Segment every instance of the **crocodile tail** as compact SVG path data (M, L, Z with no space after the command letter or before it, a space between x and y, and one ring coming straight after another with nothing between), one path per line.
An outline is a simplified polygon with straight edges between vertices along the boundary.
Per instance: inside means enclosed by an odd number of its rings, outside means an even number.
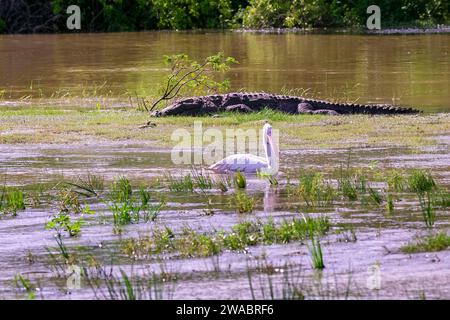
M326 101L318 100L309 100L305 101L312 106L314 110L331 110L335 111L340 114L412 114L421 113L421 111L416 109L404 107L400 107L394 106L387 104L366 104L338 103L334 103Z

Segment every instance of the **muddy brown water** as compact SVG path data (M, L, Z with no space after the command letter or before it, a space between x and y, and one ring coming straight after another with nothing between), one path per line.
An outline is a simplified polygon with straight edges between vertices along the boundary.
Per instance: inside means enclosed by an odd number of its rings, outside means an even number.
M396 213L387 215L384 208L363 207L346 203L338 203L331 207L305 211L297 200L284 192L282 186L286 181L286 174L280 174L280 187L275 188L257 177L248 177L248 192L257 198L256 210L251 214L237 214L228 205L229 197L216 192L190 194L166 192L168 204L156 221L125 226L121 235L112 233L111 215L104 203L91 201L91 207L98 215L89 218L79 238L64 239L69 248L88 248L99 258L106 262L111 256L115 257L114 265L136 274L162 271L176 274L178 280L164 285L162 292L163 298L221 298L225 299L252 298L247 271L251 270L255 298L270 298L268 278L274 283L276 298L282 298L283 281L286 277L299 286L306 297L311 299L344 298L398 298L402 299L435 298L450 298L450 251L407 255L398 249L416 237L428 234L418 210L417 199L406 197L396 205ZM187 225L197 230L228 229L237 222L273 216L275 220L300 216L305 212L313 216L326 213L333 225L332 230L322 240L326 268L320 273L312 270L306 244L294 243L250 247L246 253L226 252L215 258L182 258L168 255L163 261L153 258L138 260L133 263L128 259L121 260L117 244L120 239L147 235L155 226L169 226L177 232ZM84 175L89 172L104 176L108 182L118 175L126 175L134 184L147 183L167 172L175 174L186 172L186 168L172 165L168 150L155 150L149 145L137 143L113 143L102 145L29 145L3 146L0 158L0 177L10 185L28 185L40 182L52 182ZM56 208L47 204L19 212L18 217L2 216L0 222L0 298L24 298L27 294L15 287L13 279L19 273L33 281L40 288L36 297L63 299L94 298L93 290L84 283L80 289L67 293L64 279L58 279L52 271L45 247L55 247L53 232L44 229L44 224ZM413 150L398 148L365 148L352 150L351 165L360 168L367 168L377 160L379 168L431 168L440 182L448 189L450 182L450 156L448 140L444 137L436 147ZM348 150L342 149L322 150L283 150L281 154L281 172L310 168L332 175L338 164L347 164ZM438 230L447 230L450 225L448 212L438 211ZM357 237L356 242L349 241L349 233L337 234L339 228L352 225ZM256 272L263 254L267 257L265 263L270 265L270 275ZM377 290L370 286L374 268L379 268L380 286ZM210 217L204 214L208 196L211 200L216 213ZM34 263L27 261L28 252L32 253Z
M236 58L239 62L228 75L232 82L232 89L263 90L279 93L281 89L305 88L315 97L354 101L358 99L363 103L391 103L419 108L426 111L450 111L450 34L431 35L385 36L332 35L268 34L205 32L142 32L137 33L42 35L0 35L0 104L4 106L33 105L48 97L63 97L58 100L45 100L45 104L95 106L99 99L71 102L66 98L76 96L86 98L102 94L111 99L110 105L127 105L128 97L121 104L119 99L129 95L154 93L157 85L167 72L162 57L167 54L186 53L194 58L199 59L219 51Z

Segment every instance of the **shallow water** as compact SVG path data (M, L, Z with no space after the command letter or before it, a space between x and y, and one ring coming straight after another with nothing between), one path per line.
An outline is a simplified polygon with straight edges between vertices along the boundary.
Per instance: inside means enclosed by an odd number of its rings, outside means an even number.
M260 287L268 289L267 276L280 291L286 273L293 282L298 280L306 298L386 298L417 299L425 294L427 298L450 298L450 272L447 266L450 262L449 250L435 253L403 254L398 249L418 235L429 234L422 221L417 201L410 196L403 196L393 215L386 214L384 207L361 207L347 202L308 211L294 198L288 195L283 188L289 171L304 168L316 169L333 178L339 164L347 165L349 150L331 149L323 151L311 150L286 150L281 153L280 187L272 187L265 181L255 177L248 177L248 192L257 198L256 210L251 214L237 214L228 206L230 190L225 195L212 191L193 194L164 191L168 204L155 222L126 225L120 235L112 233L112 218L105 204L94 199L88 201L97 215L89 218L79 238L64 239L68 247L94 252L97 258L107 261L114 256L114 264L128 272L167 272L176 274L178 282L168 281L163 292L165 298L252 298L247 272L251 269L256 298L262 298ZM308 250L305 244L295 243L249 247L247 253L227 252L213 258L183 258L170 254L162 260L151 258L133 262L121 255L117 246L121 239L146 235L156 226L169 226L177 232L187 225L197 230L228 229L236 223L249 219L273 217L277 221L282 218L301 217L302 212L314 216L325 214L330 218L333 228L322 240L326 268L320 275L311 269ZM167 150L154 150L148 145L136 143L112 143L103 145L90 144L71 146L53 145L9 146L0 153L0 175L7 184L24 186L45 182L49 183L84 175L88 172L104 176L108 182L118 175L125 175L136 185L150 182L168 172L175 174L185 172L187 168L171 165ZM65 288L65 279L56 279L45 248L56 246L52 231L43 229L48 217L58 209L44 202L39 206L19 212L17 217L2 216L0 222L0 297L24 298L25 292L14 288L13 277L20 273L33 281L39 287L38 298L76 299L94 297L92 289L85 284L68 294ZM442 139L442 143L433 148L414 150L399 148L365 148L352 150L350 165L356 168L367 168L376 161L379 168L431 168L439 181L448 189L450 182L450 156L448 140ZM369 289L367 283L374 265L380 267L381 287L375 290ZM436 229L445 230L450 226L448 212L439 211ZM262 254L267 255L266 262L273 271L269 276L256 270ZM351 224L358 240L351 242L349 233L337 234L337 230ZM204 214L209 197L216 213L210 217ZM34 263L27 261L28 251L32 252ZM278 290L275 297L282 298Z
M157 84L168 71L163 64L163 55L185 52L197 60L219 51L236 58L239 62L228 75L232 82L233 89L279 92L284 88L290 89L301 88L307 89L314 97L352 101L359 99L360 103L391 103L433 111L450 111L450 34L432 35L385 36L333 35L268 34L204 32L195 33L183 32L141 32L137 33L42 35L0 35L0 105L10 107L19 105L56 104L64 107L75 106L95 106L97 102L114 106L129 106L128 95L155 93ZM110 100L96 98L101 95Z

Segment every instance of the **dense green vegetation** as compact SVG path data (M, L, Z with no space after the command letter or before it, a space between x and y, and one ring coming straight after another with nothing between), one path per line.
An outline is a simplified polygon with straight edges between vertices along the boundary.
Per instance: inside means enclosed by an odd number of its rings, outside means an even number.
M393 26L426 26L440 24L448 24L450 20L449 0L351 0L347 1L331 0L295 0L291 1L281 0L136 0L132 1L118 0L100 0L96 1L84 0L42 0L41 6L48 6L45 19L38 19L33 16L33 10L25 10L12 0L12 7L17 6L18 14L12 15L7 11L0 10L0 32L39 32L66 31L66 8L70 5L79 5L82 13L82 31L125 31L159 29L232 28L240 27L251 28L284 27L351 27L364 26L367 18L367 7L374 4L380 6L382 17L382 27ZM13 31L11 26L18 18L23 19L26 14L37 19L26 19L26 21L35 21L35 26L17 27ZM34 9L39 12L42 17L42 10ZM48 21L56 24L48 26ZM41 28L34 28L41 25L46 25ZM55 20L51 16L51 9L53 13Z

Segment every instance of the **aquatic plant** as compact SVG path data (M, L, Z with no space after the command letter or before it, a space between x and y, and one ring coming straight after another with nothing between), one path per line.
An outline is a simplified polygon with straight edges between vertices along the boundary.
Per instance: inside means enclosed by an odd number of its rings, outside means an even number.
M356 232L354 227L351 225L345 225L335 231L338 236L338 242L347 242L345 243L352 242L356 242L357 240Z
M140 211L142 214L142 218L144 222L153 221L155 221L158 216L160 212L166 204L164 199L162 199L158 202L155 204L150 203L151 198L150 191L146 190L144 186L140 186L139 190L140 204Z
M247 184L245 175L243 174L239 171L237 171L234 176L234 184L237 188L241 189L245 189Z
M165 201L162 199L153 204L151 201L151 196L150 191L145 188L145 186L141 185L138 190L137 195L133 196L133 192L129 181L126 178L122 177L115 181L112 190L111 201L108 206L112 213L114 224L116 231L121 231L117 228L121 226L142 221L146 222L151 221L155 221L161 211L165 205Z
M191 171L192 178L194 182L195 187L200 189L201 190L205 190L212 189L214 184L213 180L208 173L203 172L196 170L198 169L193 168Z
M76 192L81 195L88 197L93 196L98 196L100 192L104 190L104 177L100 176L89 173L85 178L79 177L75 182L69 181L65 183L73 188L72 191Z
M344 197L351 201L356 201L358 198L357 186L355 182L355 181L348 177L341 177L338 181L338 185L339 189Z
M19 210L24 210L25 208L24 194L22 190L14 187L8 187L4 186L1 192L0 197L0 209L5 213L9 213L15 216Z
M26 296L28 300L34 300L36 297L36 287L28 278L24 278L22 274L17 274L14 279L15 284L18 288L23 290L26 292Z
M64 187L58 191L57 198L59 209L60 212L73 213L80 213L81 211L81 204L79 198L78 193Z
M130 224L133 222L138 222L139 218L140 206L135 204L130 201L123 202L114 202L109 205L109 209L111 210L113 217L114 221L114 225L123 225Z
M277 186L279 183L276 177L273 175L266 173L258 171L257 174L258 177L265 179L273 186Z
M311 172L305 171L301 171L299 178L299 184L296 193L301 197L308 207L315 207L322 206L330 204L334 201L336 194L335 190L332 185L326 182L325 181L320 173Z
M375 205L380 206L383 201L383 197L381 195L376 189L369 187L369 198Z
M257 263L256 268L252 268L247 259L247 268L246 272L251 296L253 300L261 299L264 300L304 300L306 297L300 282L302 280L300 268L297 273L292 272L292 267L287 264L276 267L266 260L268 259L264 255L263 259L257 259ZM253 279L256 277L257 282Z
M220 253L222 249L220 243L212 235L204 234L199 233L189 227L185 227L182 231L179 238L177 238L176 245L177 251L179 251L182 256L187 257L193 257L197 256L204 257L216 255Z
M214 180L214 184L216 188L220 190L222 193L227 192L229 188L232 184L229 178L230 177L224 178L225 177L221 177L219 178Z
M414 170L411 174L408 179L408 186L410 191L415 192L418 197L424 220L427 227L431 227L434 225L436 218L436 214L435 209L433 206L433 195L436 190L437 186L433 178L430 173L422 170Z
M51 229L56 231L57 235L61 235L62 231L66 231L69 236L73 237L78 236L81 232L81 227L84 223L84 215L92 215L96 213L91 210L89 206L85 206L82 211L82 213L80 217L74 221L72 219L70 215L67 211L61 211L56 214L52 216L51 220L46 223L46 229Z
M271 219L264 223L260 221L246 221L233 225L229 231L217 230L207 233L202 233L195 230L188 226L184 227L181 233L175 234L173 230L167 227L162 228L156 227L150 236L136 239L134 238L123 240L121 244L122 252L134 258L143 258L149 255L176 252L186 257L193 257L200 256L205 257L219 254L224 250L241 251L250 246L261 244L288 243L294 241L302 241L309 238L312 235L323 235L328 231L330 224L326 217L321 217L315 218L305 217L301 219L282 220L278 225Z
M439 190L435 196L434 197L434 202L435 204L443 209L446 209L450 207L450 193L444 190Z
M194 182L191 175L192 174L188 174L180 177L175 177L170 174L166 174L164 179L168 182L170 191L181 192L193 192L194 190Z
M132 193L132 188L130 182L126 177L122 176L116 178L112 185L111 192L111 200L114 201L121 202L125 202L131 199Z
M388 193L387 196L386 209L389 214L392 214L394 211L394 198L392 194L390 193Z
M232 199L233 202L237 212L242 213L251 213L253 210L256 202L255 198L251 197L247 193L243 192L235 192Z
M388 187L391 192L395 192L399 193L404 191L407 183L405 176L403 173L397 170L392 170L387 172L387 181Z
M321 269L325 268L320 240L314 235L313 231L311 231L310 236L310 244L307 245L310 253L312 267L315 269Z
M172 299L175 290L176 276L165 273L160 273L143 271L139 274L132 272L128 273L119 267L118 274L114 273L112 269L108 269L102 266L98 266L95 268L83 267L83 278L87 283L91 289L94 295L97 299L118 300L165 300Z
M450 236L444 232L440 232L440 233L420 239L415 242L410 243L401 247L400 250L405 253L429 252L447 250L450 246Z
M51 271L55 273L58 277L62 277L66 276L67 266L73 264L78 264L78 258L76 254L69 252L68 248L65 244L60 233L55 235L55 240L57 244L57 247L47 247L45 248L48 254L49 260L50 260L48 264Z

